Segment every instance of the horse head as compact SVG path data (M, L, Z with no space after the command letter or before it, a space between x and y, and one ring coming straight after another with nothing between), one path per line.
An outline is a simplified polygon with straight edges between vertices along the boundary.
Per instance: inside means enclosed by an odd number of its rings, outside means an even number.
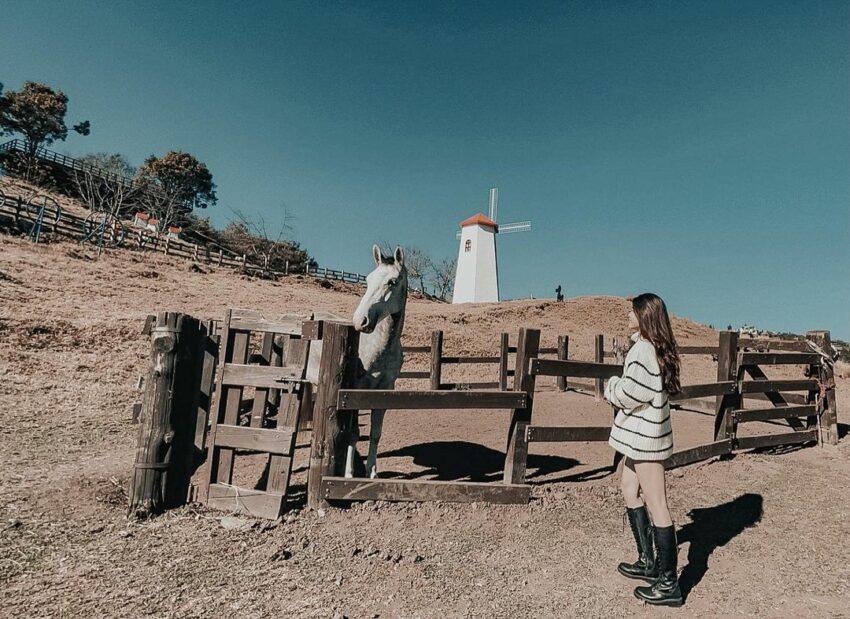
M383 256L380 249L377 245L373 245L372 252L376 267L367 277L367 289L353 316L353 325L355 329L363 333L372 333L379 322L389 316L398 314L404 310L406 303L408 287L408 279L407 270L404 264L404 252L400 247L396 247L392 257Z

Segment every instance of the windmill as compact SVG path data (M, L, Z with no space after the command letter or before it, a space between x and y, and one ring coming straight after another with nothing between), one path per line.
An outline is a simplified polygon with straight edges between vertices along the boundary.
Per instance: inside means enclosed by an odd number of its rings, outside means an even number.
M452 303L479 302L499 302L498 273L496 251L496 235L531 231L531 220L501 224L497 224L498 188L490 188L489 205L489 217L480 212L461 222L457 237L460 241Z

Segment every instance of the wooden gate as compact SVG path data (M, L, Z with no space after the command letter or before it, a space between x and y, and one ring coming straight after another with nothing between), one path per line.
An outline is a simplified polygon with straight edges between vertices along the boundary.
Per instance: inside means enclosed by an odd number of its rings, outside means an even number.
M314 324L297 317L267 320L255 312L244 310L228 310L222 325L221 336L222 348L217 375L217 388L208 443L209 474L206 503L213 508L243 511L255 516L274 519L280 515L285 507L299 418L310 403L310 385L305 379L310 338ZM237 455L267 453L266 483L263 489L240 487L233 483L234 460ZM253 333L261 342L259 353L248 356ZM253 388L253 399L242 399L245 388Z

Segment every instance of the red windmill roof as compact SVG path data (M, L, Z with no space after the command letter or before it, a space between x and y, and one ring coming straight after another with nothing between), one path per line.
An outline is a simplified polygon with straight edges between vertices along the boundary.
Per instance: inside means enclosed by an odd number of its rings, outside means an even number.
M474 215L463 221L459 224L461 228L473 225L479 225L492 227L497 228L497 223L483 214L479 212Z

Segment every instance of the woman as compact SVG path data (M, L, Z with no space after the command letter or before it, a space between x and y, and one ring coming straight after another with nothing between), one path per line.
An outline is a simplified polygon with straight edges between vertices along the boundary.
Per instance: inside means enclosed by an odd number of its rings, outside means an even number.
M629 520L638 549L638 560L633 563L621 563L617 569L625 576L652 582L650 586L637 587L634 592L637 598L654 605L682 606L683 600L677 577L677 546L674 529L667 503L664 462L673 452L673 438L668 395L680 391L678 351L666 307L662 299L650 292L634 297L628 318L634 344L626 356L623 377L611 377L606 386L604 398L617 409L608 444L624 456L621 485ZM653 536L658 553L653 548Z

